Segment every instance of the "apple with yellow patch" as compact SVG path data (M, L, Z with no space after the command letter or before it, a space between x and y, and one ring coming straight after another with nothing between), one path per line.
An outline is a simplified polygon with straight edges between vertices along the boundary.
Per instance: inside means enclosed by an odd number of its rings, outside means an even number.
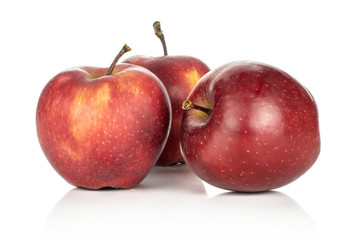
M75 68L62 72L49 81L43 90L39 99L36 115L37 132L41 147L52 166L64 179L75 186L93 189L98 189L106 187L127 188L132 188L141 182L155 164L165 145L169 133L171 120L171 107L169 97L164 86L156 76L145 68L129 64L121 64L114 66L121 55L130 49L126 44L109 68L83 67Z
M164 56L156 57L150 57L138 55L131 57L122 62L138 65L144 67L154 73L162 82L165 86L170 97L172 109L172 121L170 134L164 149L156 165L165 166L173 165L179 163L183 163L184 161L181 155L179 144L179 138L182 115L182 111L181 107L183 102L199 79L208 72L210 71L209 67L202 61L196 58L188 56L169 56L167 52L164 36L161 30L159 22L155 22L154 25L155 33L160 39L162 43L164 52Z

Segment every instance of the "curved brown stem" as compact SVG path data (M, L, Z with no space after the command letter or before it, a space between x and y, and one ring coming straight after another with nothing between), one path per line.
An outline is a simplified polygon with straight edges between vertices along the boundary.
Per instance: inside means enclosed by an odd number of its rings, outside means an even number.
M182 108L185 110L195 109L203 112L207 114L208 115L210 115L212 111L212 109L206 108L192 103L191 101L187 100L183 102Z
M107 75L112 75L112 73L118 61L122 55L131 50L131 49L126 43L117 55L110 66L106 74Z
M161 29L161 26L159 21L155 21L153 24L154 29L155 33L155 34L161 41L163 47L164 55L165 56L167 56L168 55L167 48L165 40L165 38Z

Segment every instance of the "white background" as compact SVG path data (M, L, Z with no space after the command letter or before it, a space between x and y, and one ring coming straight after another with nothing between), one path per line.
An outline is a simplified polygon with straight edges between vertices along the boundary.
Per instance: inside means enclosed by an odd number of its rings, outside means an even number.
M360 165L359 160L360 129L359 104L360 9L354 1L190 1L26 1L13 1L0 2L0 67L0 112L0 165L1 192L0 203L0 239L102 239L143 236L148 238L171 239L195 236L225 237L232 236L243 239L359 239L360 198L358 194ZM310 90L316 99L319 108L322 148L320 156L314 166L297 181L271 192L260 194L229 193L203 183L184 166L176 168L155 168L142 184L133 190L91 191L77 189L65 182L52 168L43 154L37 139L35 127L35 111L38 98L47 81L62 70L79 65L107 67L125 42L134 49L125 57L139 54L157 56L163 54L160 42L153 33L152 24L155 20L161 21L170 55L191 55L204 61L212 68L236 60L254 60L277 66L292 75Z

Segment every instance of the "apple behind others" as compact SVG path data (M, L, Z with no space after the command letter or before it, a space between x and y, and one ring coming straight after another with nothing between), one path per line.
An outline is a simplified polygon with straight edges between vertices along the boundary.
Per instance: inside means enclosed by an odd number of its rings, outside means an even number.
M265 191L283 186L295 180L307 171L315 162L320 152L320 138L317 106L311 93L290 75L279 69L262 63L243 61L239 61L226 64L208 73L195 85L183 106L184 111L180 136L181 151L185 161L201 179L217 187L234 191L251 192L258 192Z
M143 180L157 161L165 145L170 130L171 116L171 109L170 100L165 87L157 77L147 69L130 64L116 64L120 56L131 49L125 45L109 68L83 67L75 68L62 72L49 81L41 93L37 106L36 117L37 131L40 144L47 158L56 171L66 180L73 185L90 189L98 189L106 187L125 188L132 188Z
M167 52L164 36L160 27L160 23L156 21L154 24L155 33L160 39L163 45L164 52L164 56L152 57L137 55L131 57L123 61L123 62L141 66L153 72L162 82L166 88L171 101L172 111L172 120L170 133L166 144L164 150L156 164L160 166L167 166L185 162L184 161L180 153L179 138L182 115L182 103L196 83L200 78L210 70L208 66L205 63L198 59L190 56L169 56Z

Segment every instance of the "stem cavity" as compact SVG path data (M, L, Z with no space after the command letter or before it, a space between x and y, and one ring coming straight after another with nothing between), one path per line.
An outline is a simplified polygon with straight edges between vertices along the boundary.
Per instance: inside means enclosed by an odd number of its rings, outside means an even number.
M161 41L163 47L164 55L165 56L167 56L168 55L167 48L165 40L165 38L161 29L161 26L159 21L155 21L153 24L153 29L154 27L155 34Z
M126 44L125 44L118 54L113 61L108 70L106 74L107 75L112 75L112 73L118 61L122 55L131 50L131 48Z

